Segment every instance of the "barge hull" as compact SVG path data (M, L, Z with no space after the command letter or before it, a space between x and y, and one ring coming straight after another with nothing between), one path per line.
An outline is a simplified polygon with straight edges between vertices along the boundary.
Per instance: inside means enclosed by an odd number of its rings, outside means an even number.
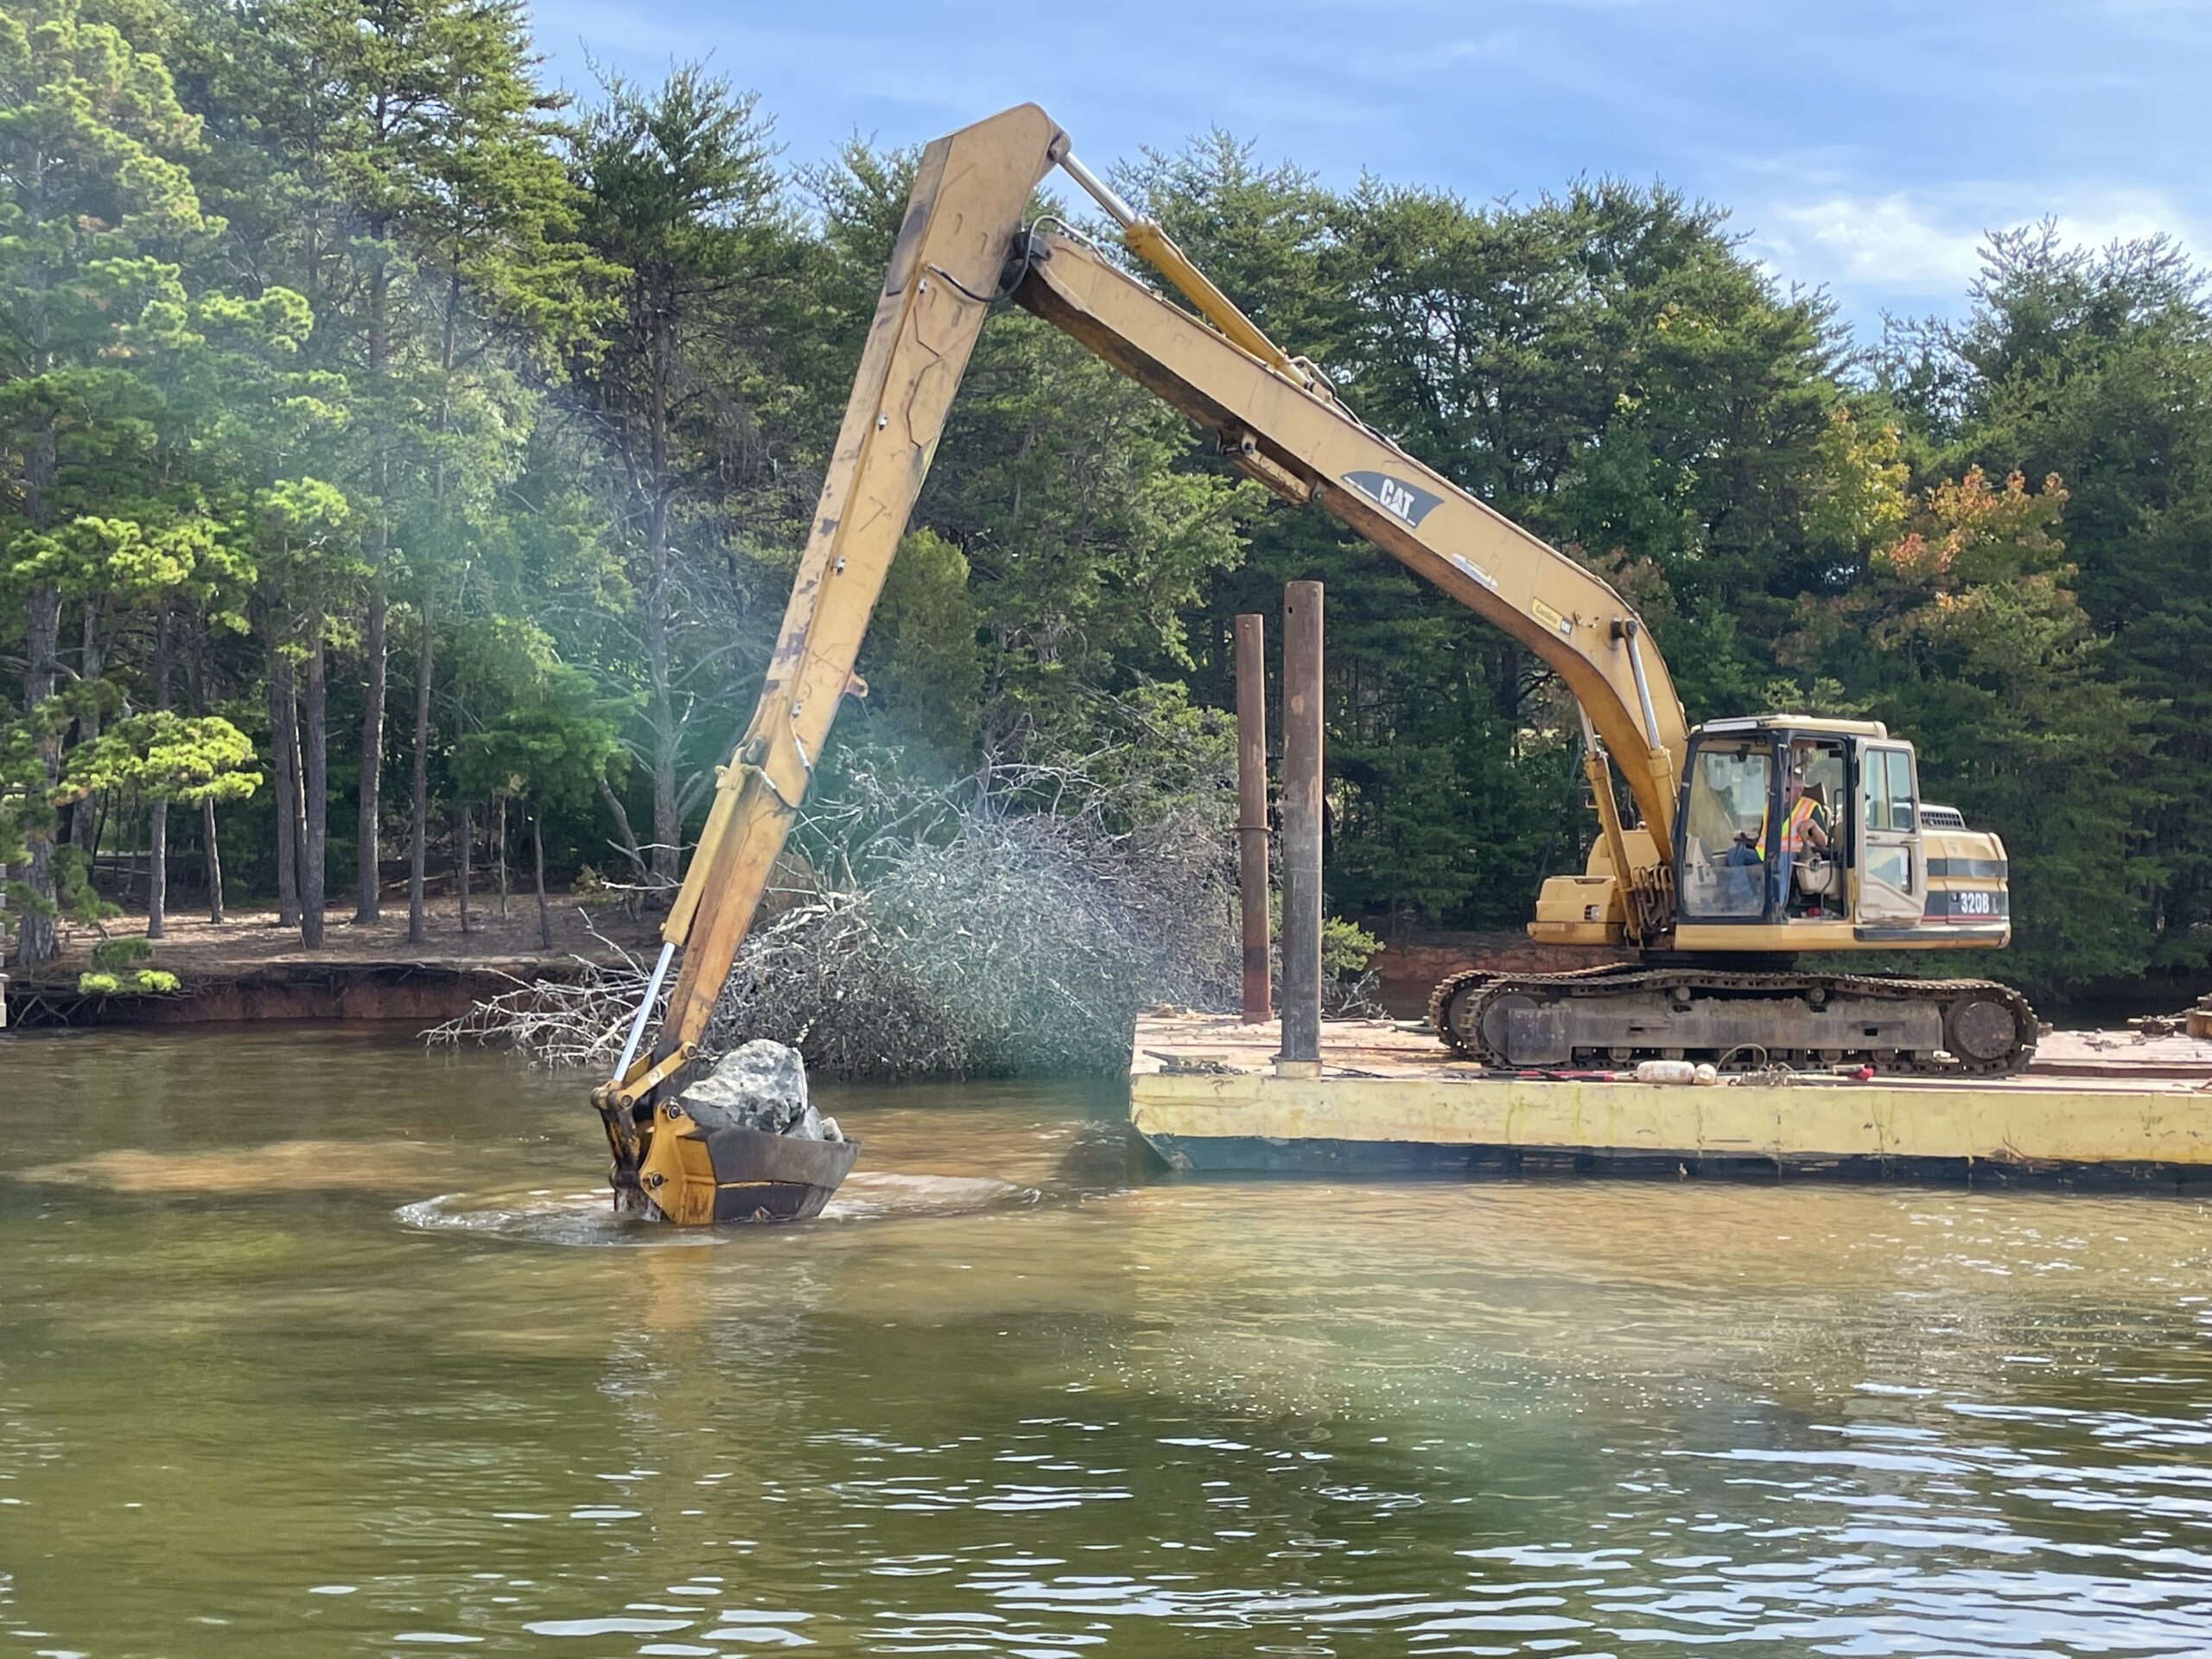
M1156 1131L1143 1137L1151 1151L1173 1171L1197 1177L1267 1177L1452 1180L1577 1178L1762 1181L1808 1179L1955 1185L2050 1185L2201 1193L2212 1192L2212 1166L2145 1162L2029 1161L2002 1159L1803 1155L1776 1159L1695 1153L1652 1154L1604 1148L1523 1148L1497 1146L1465 1147L1320 1139L1290 1141L1263 1137L1189 1137Z

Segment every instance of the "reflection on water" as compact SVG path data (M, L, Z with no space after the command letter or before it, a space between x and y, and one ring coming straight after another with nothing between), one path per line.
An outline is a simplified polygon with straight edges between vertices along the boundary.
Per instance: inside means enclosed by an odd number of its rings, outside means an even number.
M1611 1654L1722 1644L1748 1654L2200 1654L2212 1641L2212 1247L2202 1206L2165 1197L1637 1182L1387 1185L1168 1182L1131 1163L1110 1094L1027 1087L830 1091L824 1103L867 1142L862 1166L820 1224L641 1250L563 1246L672 1238L612 1217L594 1182L604 1152L579 1084L338 1031L20 1039L0 1052L12 1111L0 1164L0 1642L29 1654L285 1656L418 1651L727 1656L791 1647L890 1654Z
M234 1148L199 1152L120 1147L22 1170L23 1180L74 1185L99 1185L118 1192L221 1195L315 1192L407 1190L433 1178L440 1166L433 1148L416 1141L353 1142L330 1140L292 1140L255 1146L247 1155Z

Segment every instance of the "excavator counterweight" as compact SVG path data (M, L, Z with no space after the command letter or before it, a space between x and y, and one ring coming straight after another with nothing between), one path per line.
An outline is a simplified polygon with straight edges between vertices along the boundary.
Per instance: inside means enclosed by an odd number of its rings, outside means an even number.
M1212 433L1228 461L1289 502L1319 507L1533 652L1579 704L1599 836L1585 874L1548 880L1530 931L1540 941L1613 946L1643 960L1593 975L1459 977L1440 988L1433 1014L1440 1036L1471 1057L1522 1065L1707 1054L1729 1064L1860 1058L1907 1070L2004 1071L2022 1064L2037 1029L2024 1000L1988 982L1802 974L1789 970L1797 952L1993 946L2010 938L2003 843L1920 804L1911 747L1874 724L1779 715L1688 728L1665 665L1631 607L1599 575L1523 530L1357 418L1316 367L1274 342L1174 245L1071 155L1066 136L1035 105L1021 105L936 141L924 152L757 709L727 768L668 924L659 965L614 1077L594 1093L612 1148L617 1201L668 1220L778 1218L804 1205L770 1192L759 1145L720 1140L690 1119L679 1098L715 1007L829 735L872 613L987 310L1001 296L1044 319ZM1188 311L1058 220L1024 224L1034 189L1056 164L1092 197ZM661 976L681 960L664 1012L652 1023ZM1625 819L1615 794L1615 766L1637 816Z

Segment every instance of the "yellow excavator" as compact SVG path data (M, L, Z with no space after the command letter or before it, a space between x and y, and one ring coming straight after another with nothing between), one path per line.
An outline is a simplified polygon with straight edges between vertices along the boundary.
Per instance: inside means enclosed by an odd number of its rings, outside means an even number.
M1891 1071L2002 1074L2025 1064L2037 1027L2026 1000L1995 982L1800 971L1799 954L1999 947L2010 939L2005 851L1999 837L1920 798L1913 747L1877 722L1769 715L1688 725L1666 669L1633 611L1605 582L1454 486L1359 419L1315 365L1270 340L1163 233L1080 162L1043 110L1022 105L931 143L924 151L756 711L720 783L614 1076L594 1094L612 1147L617 1202L679 1224L780 1215L777 1192L805 1183L805 1151L774 1147L764 1176L760 1138L698 1124L679 1102L708 1022L845 696L866 691L853 672L862 638L986 313L1003 297L1052 323L1215 435L1228 462L1289 502L1319 507L1530 649L1555 671L1582 710L1585 763L1600 830L1584 874L1547 880L1529 931L1540 942L1610 948L1624 960L1569 973L1465 973L1436 988L1430 1016L1440 1037L1467 1058L1518 1069L1682 1058L1731 1064L1865 1063ZM1056 165L1086 193L1190 308L1163 296L1062 220L1026 219L1035 188ZM657 1027L660 988L677 957L681 964ZM1614 756L1635 811L1626 817L1615 791Z

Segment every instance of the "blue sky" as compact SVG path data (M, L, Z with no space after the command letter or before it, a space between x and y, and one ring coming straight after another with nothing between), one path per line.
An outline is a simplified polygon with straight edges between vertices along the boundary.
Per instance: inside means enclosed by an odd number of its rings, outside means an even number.
M2168 230L2200 254L2211 251L2212 0L1854 0L1851 4L1750 0L1542 0L1452 4L1436 0L1317 0L1241 6L1154 0L993 5L941 0L706 3L699 0L535 0L538 41L559 79L588 88L588 61L653 79L675 58L698 56L764 98L791 161L819 159L855 131L886 143L917 143L1016 101L1042 102L1095 168L1218 124L1341 186L1364 171L1481 198L1533 194L1582 172L1658 179L1726 206L1756 254L1783 278L1828 289L1851 321L1871 330L1882 312L1958 311L1984 231L2050 215L2084 242Z

